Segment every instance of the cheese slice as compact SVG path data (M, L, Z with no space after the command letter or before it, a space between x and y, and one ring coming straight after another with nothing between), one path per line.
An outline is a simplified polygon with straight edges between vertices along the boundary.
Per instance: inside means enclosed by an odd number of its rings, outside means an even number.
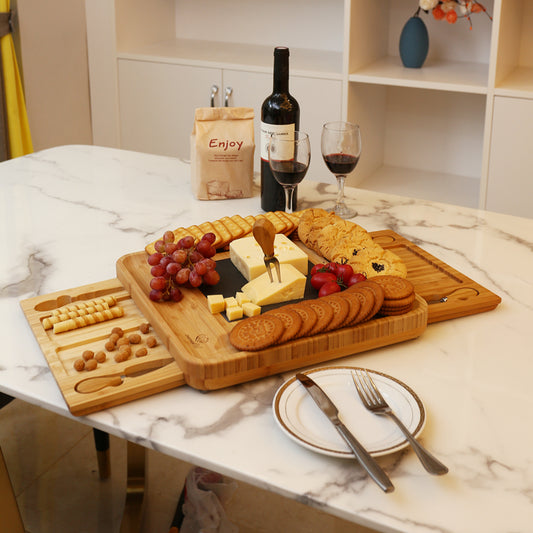
M273 276L274 280L272 283L267 272L250 281L242 287L242 291L247 295L254 304L261 306L303 298L306 284L306 277L291 264L280 264L282 283L279 282L276 275Z
M230 258L235 267L240 271L248 282L266 272L266 267L264 263L264 254L260 246L253 236L234 240L230 244ZM290 264L304 275L307 275L308 269L308 256L298 246L283 234L276 234L274 242L274 253L280 264Z
M215 295L208 295L207 298L208 306L211 313L214 314L219 313L225 310L226 306L224 298L222 294L217 294Z

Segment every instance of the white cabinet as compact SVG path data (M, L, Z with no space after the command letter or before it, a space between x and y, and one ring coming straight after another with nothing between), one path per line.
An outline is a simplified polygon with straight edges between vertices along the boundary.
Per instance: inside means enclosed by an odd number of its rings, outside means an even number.
M210 88L214 81L220 79L220 70L213 69L134 60L120 59L118 63L119 109L120 139L121 148L189 159L189 138L192 130L195 107L209 106Z
M268 11L259 1L228 0L222 4L209 0L152 0L149 11L141 0L86 0L94 141L158 153L187 154L194 107L207 105L211 86L218 79L221 94L227 85L233 88L231 104L254 107L258 135L261 103L271 91L274 45L285 45L290 47L290 89L301 105L301 129L308 131L312 142L312 163L307 177L327 181L330 177L320 157L320 133L323 122L340 118L361 124L364 146L360 162L347 181L348 185L458 204L514 212L520 211L518 199L507 205L495 201L502 170L498 163L502 140L511 137L514 124L501 118L506 99L515 98L517 116L525 115L533 96L533 0L483 0L493 22L483 13L472 15L473 29L464 18L452 25L421 12L431 37L428 57L422 69L403 68L397 48L402 27L417 9L418 0L271 0ZM509 181L517 191L527 190L523 157L517 147L515 177ZM305 25L300 29L292 23L305 12ZM533 126L522 120L526 137ZM134 70L146 70L142 80Z
M533 218L533 100L502 97L496 97L495 101L494 110L487 196L487 209L515 215Z

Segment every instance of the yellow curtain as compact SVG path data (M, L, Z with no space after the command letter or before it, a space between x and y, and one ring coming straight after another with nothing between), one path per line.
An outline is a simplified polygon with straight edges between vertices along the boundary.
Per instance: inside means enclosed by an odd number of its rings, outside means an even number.
M13 39L10 33L0 39L0 52L2 56L5 100L5 108L6 112L10 157L13 158L27 154L33 151L32 143L26 109L22 84L17 63ZM10 8L10 0L0 0L0 12L9 12Z

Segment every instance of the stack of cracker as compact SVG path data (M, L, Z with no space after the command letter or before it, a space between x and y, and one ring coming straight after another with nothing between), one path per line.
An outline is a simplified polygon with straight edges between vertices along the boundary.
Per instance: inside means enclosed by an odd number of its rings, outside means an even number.
M415 294L414 287L411 282L406 279L400 278L393 276L383 276L372 280L383 288L384 292L384 299L380 311L380 315L393 316L403 314L409 311L412 307L415 300Z
M205 233L212 233L216 236L213 244L216 249L223 249L227 247L231 241L251 234L254 223L260 218L266 218L270 220L274 226L276 233L282 233L288 236L298 227L299 213L287 213L279 211L255 215L251 215L243 217L239 215L227 216L217 220L187 227L180 227L174 230L175 242L186 236L192 236L196 242L200 240ZM154 247L156 240L145 247L145 251L149 254L156 252Z
M298 236L303 243L318 254L330 261L350 264L355 272L363 273L368 278L386 275L392 275L404 278L408 275L406 266L398 256L392 252L383 248L373 241L369 233L356 223L340 218L332 212L328 212L322 209L313 208L302 211L298 227Z
M405 279L392 276L381 276L373 279L357 283L345 290L328 296L300 301L296 303L289 303L258 316L247 318L237 323L229 335L230 342L237 349L247 351L256 351L303 337L307 337L347 327L353 327L366 322L379 315L398 315L406 313L411 310L415 297L413 285Z

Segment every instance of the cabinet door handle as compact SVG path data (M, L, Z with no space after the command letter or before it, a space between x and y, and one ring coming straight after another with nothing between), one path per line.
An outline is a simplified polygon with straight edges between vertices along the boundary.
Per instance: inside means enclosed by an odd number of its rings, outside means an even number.
M225 107L228 107L229 105L229 97L232 95L233 91L232 87L227 86L225 90Z
M212 85L211 90L210 103L211 107L215 107L215 97L218 92L219 89L217 85Z

